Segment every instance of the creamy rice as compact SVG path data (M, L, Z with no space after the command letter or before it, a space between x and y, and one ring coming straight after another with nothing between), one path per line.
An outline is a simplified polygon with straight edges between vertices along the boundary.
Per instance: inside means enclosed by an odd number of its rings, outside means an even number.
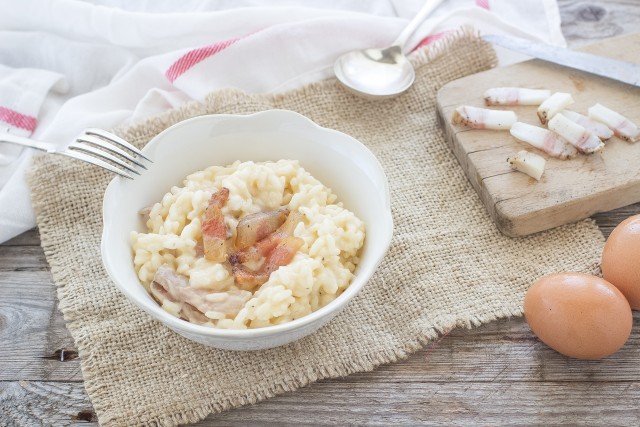
M222 209L227 228L235 239L235 230L239 220L249 214L286 207L303 215L303 220L295 227L294 236L305 241L289 264L279 268L270 275L267 282L259 286L235 316L216 312L206 313L207 321L199 323L212 327L232 329L256 328L284 323L304 316L331 302L347 288L352 278L365 237L365 224L339 202L334 194L293 160L281 160L276 162L236 162L226 167L214 166L187 176L182 187L175 187L151 208L147 223L147 233L131 232L131 239L135 270L141 282L148 291L158 269L164 264L186 278L190 287L207 291L207 301L224 300L226 292L239 290L228 262L216 263L198 255L197 246L202 237L202 224L207 206L212 194L224 187L229 189L229 199ZM168 301L162 304L163 309L179 317L179 308Z

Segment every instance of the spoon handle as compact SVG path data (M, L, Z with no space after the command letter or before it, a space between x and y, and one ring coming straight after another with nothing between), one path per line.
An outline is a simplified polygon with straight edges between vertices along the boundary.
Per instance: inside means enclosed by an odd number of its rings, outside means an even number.
M427 0L416 16L413 18L407 26L400 34L392 44L392 46L397 46L404 47L404 46L408 39L429 14L434 10L441 4L443 0Z

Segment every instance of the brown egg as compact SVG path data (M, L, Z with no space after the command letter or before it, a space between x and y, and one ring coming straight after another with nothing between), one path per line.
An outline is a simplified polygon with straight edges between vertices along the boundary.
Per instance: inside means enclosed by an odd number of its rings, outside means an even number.
M633 309L640 309L640 215L636 215L626 219L615 228L607 240L603 251L602 262L602 269L603 277L619 289L625 296Z
M567 356L582 359L599 359L612 354L622 347L629 337L632 326L632 315L630 306L621 292L614 286L602 278L582 273L560 273L543 277L532 285L525 296L524 307L525 318L532 330L540 340L558 352Z

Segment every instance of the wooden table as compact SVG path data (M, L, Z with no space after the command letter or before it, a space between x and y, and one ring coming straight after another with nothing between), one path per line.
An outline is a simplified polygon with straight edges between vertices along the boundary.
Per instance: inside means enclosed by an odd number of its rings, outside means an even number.
M640 312L634 312L634 331L625 348L603 361L589 362L566 359L536 340L522 318L498 321L473 330L457 330L404 361L379 368L374 372L357 374L341 379L322 381L295 392L285 394L258 404L211 416L197 425L245 425L259 423L297 424L301 422L317 424L464 424L590 424L640 425ZM77 352L58 309L54 286L36 231L32 230L0 246L0 425L65 425L75 422L96 423L95 414L84 390ZM571 46L577 46L593 40L640 30L640 0L586 1L559 0L563 22L562 29ZM640 212L639 204L594 216L606 237L623 218Z

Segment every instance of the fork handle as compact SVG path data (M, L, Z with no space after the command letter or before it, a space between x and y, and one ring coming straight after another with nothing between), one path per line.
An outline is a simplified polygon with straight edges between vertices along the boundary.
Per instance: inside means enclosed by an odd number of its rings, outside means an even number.
M0 134L0 143L4 142L27 147L37 149L49 153L53 153L57 151L53 145L27 138L16 136L5 132Z

